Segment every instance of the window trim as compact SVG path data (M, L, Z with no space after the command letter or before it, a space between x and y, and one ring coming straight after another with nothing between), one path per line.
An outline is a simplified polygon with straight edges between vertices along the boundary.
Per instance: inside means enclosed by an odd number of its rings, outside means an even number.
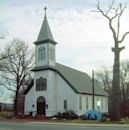
M41 61L46 59L46 54L45 47L41 46L38 50L38 60Z
M47 89L47 79L42 77L41 77L37 79L36 80L36 91L46 91Z

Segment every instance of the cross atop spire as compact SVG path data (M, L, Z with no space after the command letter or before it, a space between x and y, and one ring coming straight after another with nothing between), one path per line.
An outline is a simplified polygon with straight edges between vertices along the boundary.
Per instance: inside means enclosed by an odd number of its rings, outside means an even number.
M36 42L35 43L43 42L41 43L45 42L45 44L47 40L48 41L54 44L56 44L56 42L55 42L50 29L47 19L46 14L47 8L45 5L44 10L45 15L44 18L40 31Z
M47 9L46 5L44 8L45 16L46 16Z

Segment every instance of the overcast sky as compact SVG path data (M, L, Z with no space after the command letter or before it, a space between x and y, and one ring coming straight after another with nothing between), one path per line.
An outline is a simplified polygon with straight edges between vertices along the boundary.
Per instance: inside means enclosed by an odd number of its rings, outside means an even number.
M89 73L94 69L96 70L103 66L111 66L113 63L113 54L110 48L114 46L111 33L108 27L108 23L104 17L102 17L100 13L95 12L97 0L0 0L0 36L6 36L4 40L0 40L0 44L1 50L5 46L7 42L14 38L19 38L26 41L30 46L30 47L34 47L33 41L36 41L39 32L44 16L44 11L43 9L46 5L48 9L47 12L47 16L50 27L55 41L59 43L55 46L57 47L56 54L57 62L64 64L82 71ZM129 29L129 12L128 7L123 15L121 20L122 24L121 28L122 34ZM126 38L123 44L126 47L121 54L121 60L129 59L129 38ZM101 7L106 8L111 0L100 0ZM118 2L124 2L127 0L115 0ZM129 5L127 2L127 8Z

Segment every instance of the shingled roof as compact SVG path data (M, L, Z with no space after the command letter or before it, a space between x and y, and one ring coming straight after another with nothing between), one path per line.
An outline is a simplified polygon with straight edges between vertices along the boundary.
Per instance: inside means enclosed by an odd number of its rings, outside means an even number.
M92 78L88 75L85 73L72 68L66 66L58 63L57 62L55 67L49 66L43 66L35 67L32 71L50 70L55 71L68 83L73 90L77 93L92 95L93 91L92 93ZM107 96L107 94L101 86L101 84L96 80L95 79L95 83L94 87L95 85L94 92L95 90L95 95L103 96ZM29 87L27 92L27 89L25 95L30 89Z
M48 23L47 17L45 14L44 18L40 31L36 42L33 43L37 44L41 44L42 42L42 44L48 42L49 40L50 43L57 44L54 40L53 35L52 35L50 27Z
M85 73L74 69L60 64L56 64L56 68L61 74L71 85L77 93L91 94L93 93L92 88L92 78L88 75ZM107 94L101 86L101 85L96 79L95 81L95 85L93 86L95 86L94 90L95 88L94 92L95 90L95 95L101 95L106 96Z

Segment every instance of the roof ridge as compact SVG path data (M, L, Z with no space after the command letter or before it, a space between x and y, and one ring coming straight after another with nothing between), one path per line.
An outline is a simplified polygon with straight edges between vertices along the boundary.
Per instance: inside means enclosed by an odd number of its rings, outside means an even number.
M85 74L91 78L87 73L80 70L75 69L66 65L58 63L55 63L63 66L64 66L68 68L79 72Z

